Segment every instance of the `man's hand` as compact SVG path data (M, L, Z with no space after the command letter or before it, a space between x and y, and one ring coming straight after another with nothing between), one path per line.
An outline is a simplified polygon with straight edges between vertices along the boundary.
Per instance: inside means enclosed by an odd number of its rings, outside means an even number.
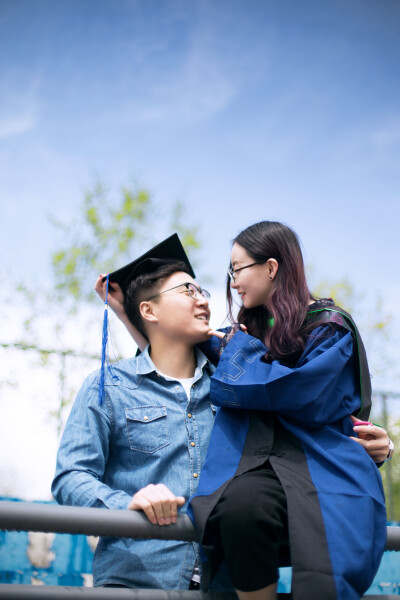
M127 508L130 510L142 510L152 524L164 525L168 525L172 523L176 523L178 511L178 507L183 506L185 502L185 498L181 496L175 496L165 485L161 484L154 485L150 484L137 492L133 497Z
M370 425L365 425L355 426L354 430L358 435L360 437L352 437L350 438L362 445L374 461L374 462L379 463L384 461L388 455L389 451L389 438L385 429L372 424ZM354 416L350 416L354 424L357 420Z
M145 349L148 342L144 335L138 331L127 317L124 306L124 294L119 285L115 282L109 282L108 300L108 304L117 317L120 319L127 329L129 333L136 343L141 351ZM94 289L102 300L105 301L106 293L106 281L103 281L104 275L100 275L96 281ZM112 284L113 289L109 288Z
M119 319L123 321L125 316L124 301L124 295L120 287L117 283L113 282L109 282L108 303L110 307ZM106 293L106 287L107 281L103 281L104 275L100 275L95 283L94 289L102 300L105 301ZM113 289L110 288L110 284L111 285Z

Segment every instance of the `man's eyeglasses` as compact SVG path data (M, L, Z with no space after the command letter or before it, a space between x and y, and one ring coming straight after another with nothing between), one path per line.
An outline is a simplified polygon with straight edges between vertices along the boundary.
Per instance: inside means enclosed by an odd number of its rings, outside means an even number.
M244 269L246 269L258 264L263 264L259 262L255 262L248 265L241 267L237 269L233 269L232 267L229 267L227 271L230 278L232 282L235 282L236 273L237 273L243 270Z
M199 287L192 283L186 282L163 291L156 294L147 299L146 302L164 293L184 286L187 290L184 292L179 293L187 293L191 298L195 300L204 299L210 299L210 293L206 290Z

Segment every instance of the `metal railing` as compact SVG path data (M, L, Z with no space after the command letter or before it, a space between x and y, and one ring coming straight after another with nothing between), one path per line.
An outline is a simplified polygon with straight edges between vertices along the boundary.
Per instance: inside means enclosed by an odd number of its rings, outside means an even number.
M146 590L115 588L90 588L55 586L37 586L10 584L0 584L0 598L7 600L103 600L220 600L237 600L236 593L204 593L197 591L166 591L158 589L152 590ZM382 600L383 596L368 596L366 600ZM278 598L283 600L291 597L287 594L279 594ZM391 600L398 600L399 596L385 596Z
M186 515L179 515L176 524L165 526L152 525L142 512L123 510L108 510L97 508L87 508L25 502L0 501L0 529L10 531L34 531L133 538L190 541L196 541L196 533L190 520ZM237 600L235 593L219 593L215 592L146 590L115 588L92 588L53 586L40 586L9 584L0 584L0 599L15 600L55 600L88 598L88 600L173 600ZM389 526L387 530L388 534L386 550L400 551L400 527ZM397 600L400 596L390 595L366 595L364 600ZM282 600L291 598L291 594L278 594L278 598Z
M39 586L0 584L0 598L11 600L112 600L231 600L238 600L236 593L205 593L197 591L177 591L124 589L118 588L91 588L44 586ZM360 600L399 600L399 595L366 595ZM277 593L278 600L289 600L292 596L286 593Z
M119 537L136 538L151 538L169 540L196 541L196 534L192 524L187 515L178 515L177 523L166 526L152 525L142 512L136 511L78 507L74 506L62 506L55 504L45 504L29 502L0 501L0 529L11 531L33 531Z
M0 501L0 529L11 531L34 531L133 538L190 541L197 541L197 536L192 523L187 515L178 515L177 523L166 526L152 525L142 512L138 511L92 508L23 502ZM387 550L400 551L400 527L388 526Z

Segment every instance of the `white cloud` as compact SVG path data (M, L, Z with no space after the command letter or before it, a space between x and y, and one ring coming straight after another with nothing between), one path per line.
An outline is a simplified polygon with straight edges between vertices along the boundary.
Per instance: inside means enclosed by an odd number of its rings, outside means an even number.
M386 149L389 147L396 145L400 143L400 116L396 115L384 125L373 132L370 139L372 145L379 149Z
M199 122L211 117L227 108L240 92L245 81L257 76L257 69L253 68L254 58L249 51L238 54L237 41L230 36L221 37L221 33L213 22L213 13L210 13L209 18L197 24L191 31L186 47L182 41L182 49L178 50L173 39L167 38L157 44L152 40L133 41L129 48L125 48L125 53L128 57L125 68L125 83L128 87L134 79L134 89L130 88L128 101L124 115L128 114L129 121L149 123L188 124Z
M26 73L13 73L9 72L4 74L0 83L0 139L8 138L24 134L33 130L38 122L39 108L39 92L41 85L41 78L35 75L27 76Z
M227 107L238 91L238 82L228 73L226 68L213 57L194 50L188 57L186 61L172 78L153 87L152 96L149 103L141 109L137 115L142 119L151 120L178 118L186 122L202 120L207 118Z
M135 102L129 108L129 113L135 122L149 123L162 122L169 123L177 121L186 124L204 120L225 109L236 95L238 86L229 77L219 65L212 66L200 58L192 57L176 74L166 81L153 85L150 94L146 97L144 102L139 103Z
M23 134L28 132L34 129L37 122L37 118L32 112L28 112L24 114L11 115L7 117L0 116L0 139L7 138Z

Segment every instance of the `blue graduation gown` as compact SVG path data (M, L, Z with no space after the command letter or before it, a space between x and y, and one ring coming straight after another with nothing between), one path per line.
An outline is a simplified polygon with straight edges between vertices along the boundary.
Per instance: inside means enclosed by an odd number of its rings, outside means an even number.
M315 329L309 337L304 351L295 367L284 366L278 360L268 364L262 359L267 349L261 341L240 331L235 334L223 352L211 382L211 401L219 406L206 459L196 494L191 498L188 511L198 530L203 548L203 573L206 587L218 568L221 557L215 532L207 531L207 522L213 508L232 478L268 460L279 478L287 497L292 570L292 592L294 600L357 600L369 588L379 566L386 542L386 514L384 494L379 470L364 449L347 436L354 435L349 415L361 409L361 397L357 380L352 334L343 329L323 326ZM253 425L258 410L274 418L269 421L276 424L273 433L264 428L260 438L260 427Z

